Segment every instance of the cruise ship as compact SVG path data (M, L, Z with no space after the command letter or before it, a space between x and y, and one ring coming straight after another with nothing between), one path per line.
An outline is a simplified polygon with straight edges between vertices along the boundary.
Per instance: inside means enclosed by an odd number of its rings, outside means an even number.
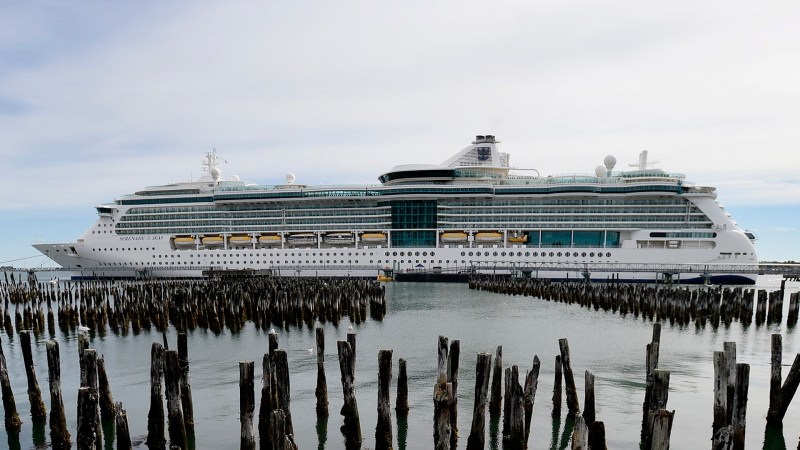
M148 187L97 207L97 221L73 243L34 243L39 251L78 277L201 277L209 271L254 271L283 276L336 276L373 277L404 273L487 273L569 280L743 284L755 284L758 260L754 247L755 235L739 227L716 199L716 188L686 182L684 175L652 167L643 151L630 171L615 170L616 158L608 155L593 173L543 176L537 171L511 169L508 153L500 152L495 135L479 135L468 145L441 164L398 165L378 177L380 184L317 186L299 184L293 174L288 174L284 185L263 185L222 177L216 152L206 154L203 176L199 180Z

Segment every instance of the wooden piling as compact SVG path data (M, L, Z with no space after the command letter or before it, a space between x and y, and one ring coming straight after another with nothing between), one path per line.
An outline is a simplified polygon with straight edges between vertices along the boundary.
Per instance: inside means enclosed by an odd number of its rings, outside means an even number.
M713 361L714 365L714 402L713 413L712 436L712 448L716 450L724 450L728 448L730 437L730 429L728 428L727 413L727 390L728 368L725 352L717 351L714 355Z
M501 406L502 396L502 386L503 388L502 377L503 370L502 367L502 346L498 346L495 353L494 364L491 386L491 396L489 402L489 409L490 415L499 415Z
M270 427L272 413L275 409L277 403L271 382L273 376L270 361L270 357L269 353L265 353L262 362L262 381L261 400L259 410L259 420L258 424L259 440L260 450L272 450L273 447L272 438L273 433Z
M97 359L98 394L101 419L104 422L113 422L115 415L113 399L105 367L105 362L103 357Z
M338 341L337 346L344 402L340 412L344 419L344 425L341 427L347 443L358 444L362 443L362 438L356 397L355 392L354 372L353 367L355 356L351 350L350 344L346 341Z
M556 354L555 360L553 397L552 395L553 407L552 416L560 416L561 407L562 401L562 369L561 356Z
M729 426L732 422L732 417L734 405L734 400L736 384L736 342L725 342L723 347L725 355L725 359L727 366L726 371L727 375L726 396L726 422Z
M585 420L581 413L577 412L575 416L575 422L573 430L571 448L573 450L589 450L589 430Z
M273 443L272 450L297 450L297 446L295 444L291 435L286 432L286 428L285 415L283 411L278 409L271 413L270 420L270 428L272 432L271 439Z
M406 364L406 360L401 358L400 358L398 362L399 369L398 370L397 393L395 410L398 417L406 417L409 411L408 396L408 384Z
M736 384L734 396L734 404L732 416L732 450L744 450L745 446L746 422L749 382L749 376L750 368L749 364L740 363L736 365Z
M177 447L184 450L187 448L187 441L182 408L180 397L180 389L179 385L180 373L178 358L178 352L175 350L167 350L164 355L164 374L165 390L167 402L168 431L170 442L170 449Z
M148 433L146 443L149 449L164 449L166 443L164 425L164 412L162 392L162 382L164 362L164 350L161 344L154 342L151 347L151 386L150 405L148 415Z
M51 340L46 343L49 379L49 386L51 402L50 423L50 434L53 450L69 449L71 446L71 436L67 427L61 388L60 369L60 357L59 346L57 342Z
M508 434L504 438L504 442L508 450L522 450L525 446L525 420L524 397L524 392L519 380L519 370L517 365L511 367L509 382L510 386L507 398L510 398L509 407L509 411L510 415L508 423Z
M317 380L315 392L316 400L316 412L318 417L329 417L328 404L327 384L324 367L324 331L322 327L317 327L315 332L316 336L317 373Z
M467 450L483 450L485 447L485 418L487 402L487 398L491 368L491 353L478 353L477 358L473 416L471 429L467 444Z
M658 411L665 409L668 401L669 386L670 372L665 370L653 370L653 388L648 410L649 410L647 421L646 434L643 441L645 449L652 448L653 439L653 422Z
M538 380L540 368L540 359L535 354L533 361L531 370L526 375L524 390L525 429L525 437L524 442L528 442L532 417L533 408L535 401L535 397L538 386Z
M670 446L671 429L674 417L675 411L669 411L663 409L653 412L651 420L653 426L649 433L651 437L651 444L645 449L656 450L669 450Z
M256 446L255 435L253 423L255 404L254 381L254 361L248 361L246 362L239 362L240 414L241 429L240 438L240 449L245 450L255 450Z
M447 380L452 386L452 396L450 404L451 438L451 448L456 448L458 439L457 412L457 396L458 376L460 352L460 340L453 340L450 344L447 363Z
M595 395L594 384L595 378L593 374L587 370L585 372L585 390L584 392L585 396L583 416L586 422L590 427L595 421Z
M98 400L96 392L92 388L86 387L80 387L78 395L78 419L76 445L78 450L87 450L101 447L96 447L97 442L99 417L98 416Z
M782 376L781 372L782 356L782 338L780 334L772 334L771 347L771 369L769 399L769 405L767 415L767 423L771 425L778 426L782 423L782 418L780 418L781 402L781 386Z
M121 402L117 402L115 405L115 424L116 432L117 450L132 450L132 446L127 418L127 414L123 407Z
M606 443L604 422L600 421L594 421L589 427L589 448L592 450L607 450Z
M577 414L580 410L574 378L573 372L571 366L570 356L568 342L566 338L559 339L560 350L566 391L566 401L569 413L572 414Z
M434 450L450 450L450 435L451 431L449 413L450 413L449 404L452 398L452 384L443 382L436 384L434 392L434 409L435 413L434 422Z
M178 333L177 343L178 341L178 354L180 374L180 396L184 421L184 425L187 436L194 436L193 402L192 398L190 377L189 370L188 345L186 332Z
M46 410L36 376L32 356L30 334L30 330L24 330L19 332L21 350L22 350L28 386L27 390L31 408L31 415L33 423L45 423L47 418Z
M290 436L294 435L290 406L290 379L287 355L285 350L277 349L274 354L275 358L273 362L276 379L276 396L278 401L277 405L279 409L283 410L285 423L286 434Z
M393 433L392 434L391 413L390 388L392 376L392 350L380 350L378 356L378 364L379 368L378 381L377 424L375 434L376 443L375 446L376 450L387 450L392 449Z
M22 422L17 411L15 400L8 373L7 366L1 342L0 343L0 387L2 391L2 397L4 412L4 421L5 429L11 433L17 433L20 431Z

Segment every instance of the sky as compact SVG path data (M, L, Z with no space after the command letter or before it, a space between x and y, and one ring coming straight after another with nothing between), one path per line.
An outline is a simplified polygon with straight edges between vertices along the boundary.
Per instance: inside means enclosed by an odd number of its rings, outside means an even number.
M96 218L95 206L148 186L198 178L204 154L215 148L224 161L222 174L265 184L280 183L290 171L304 184L377 183L377 176L398 164L443 162L480 134L496 134L513 166L546 174L590 173L611 153L621 169L636 162L642 149L664 170L683 173L694 183L718 187L719 200L741 226L756 233L760 260L800 260L800 2L790 1L759 2L529 1L280 2L144 1L131 2L61 1L15 2L0 0L0 152L6 189L0 204L0 265L35 267L48 261L29 246L35 241L68 242L77 238Z

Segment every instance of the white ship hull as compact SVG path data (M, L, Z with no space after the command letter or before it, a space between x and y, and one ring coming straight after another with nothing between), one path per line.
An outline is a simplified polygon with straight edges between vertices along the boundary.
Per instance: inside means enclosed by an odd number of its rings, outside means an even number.
M542 278L582 280L587 274L593 280L613 279L636 282L660 282L670 275L675 283L696 283L755 284L758 264L754 257L742 256L751 244L740 231L719 232L715 249L622 248L543 248L520 245L489 245L478 242L455 245L445 244L441 247L393 248L385 246L360 245L341 248L282 248L215 248L199 249L171 248L168 236L152 236L133 241L125 237L111 237L91 243L39 244L33 245L76 277L131 277L200 278L206 270L260 270L283 276L374 277L388 267L396 273L411 273L415 272L521 274Z

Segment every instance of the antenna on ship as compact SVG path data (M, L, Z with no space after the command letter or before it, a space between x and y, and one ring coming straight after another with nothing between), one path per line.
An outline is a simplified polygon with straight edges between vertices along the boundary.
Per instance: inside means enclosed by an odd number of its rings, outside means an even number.
M652 162L648 162L647 157L648 159L648 151L644 149L639 156L639 160L638 164L629 164L630 167L638 167L638 170L643 171L648 169L648 167L654 167L659 161Z
M214 147L211 152L206 153L206 160L202 163L205 168L205 171L210 175L214 182L218 182L220 178L221 172L217 165L219 160Z

